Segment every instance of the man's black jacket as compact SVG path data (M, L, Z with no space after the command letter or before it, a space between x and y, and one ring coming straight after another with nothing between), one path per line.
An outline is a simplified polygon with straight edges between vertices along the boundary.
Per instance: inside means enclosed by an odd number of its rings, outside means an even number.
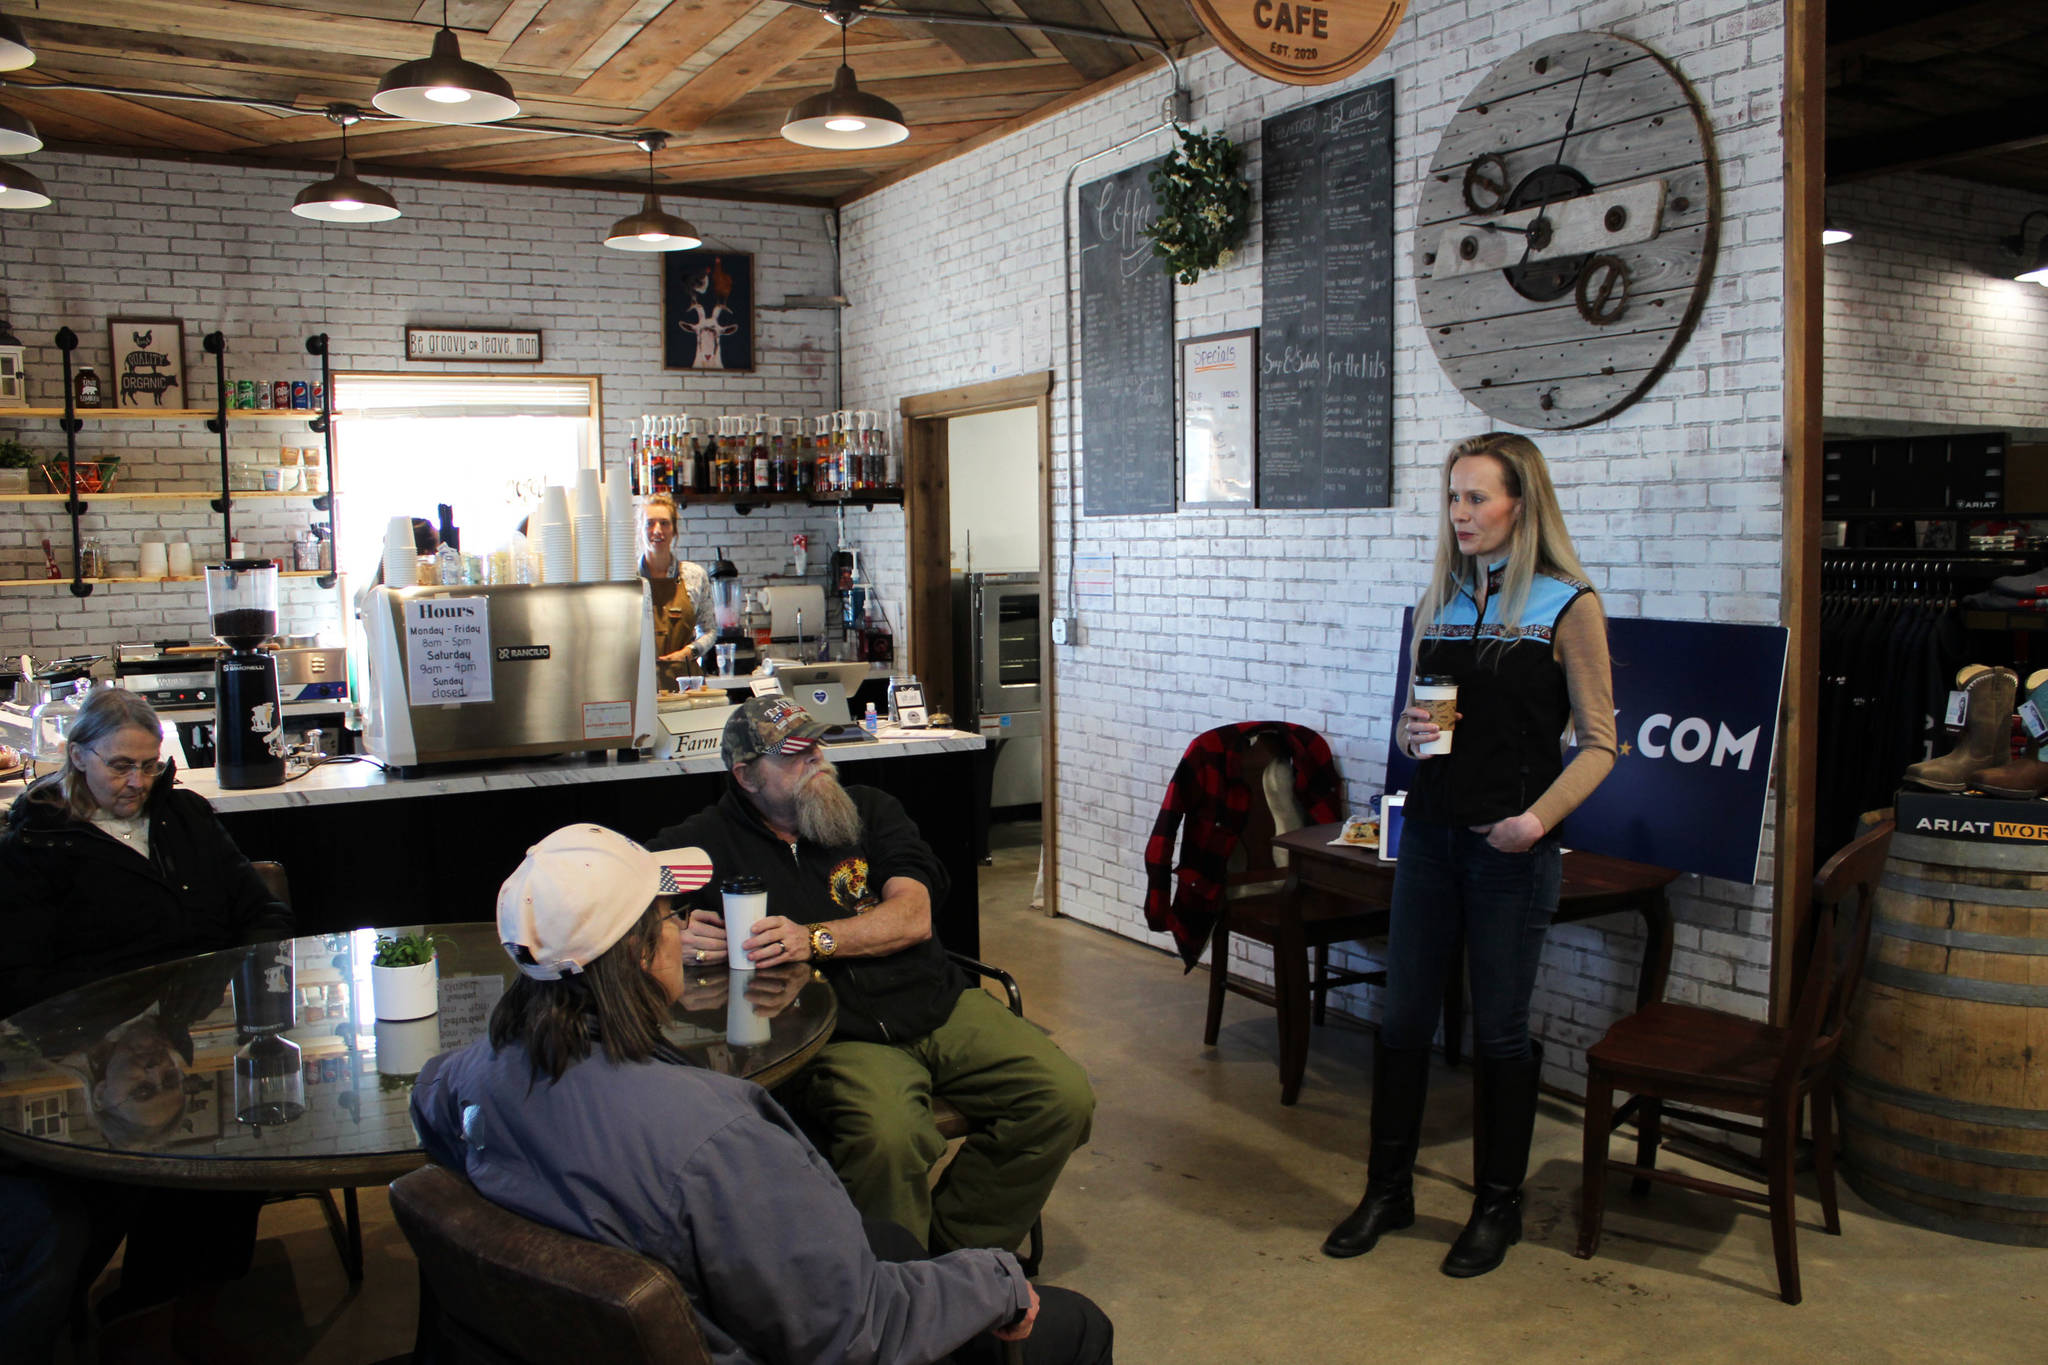
M846 787L862 818L863 837L855 844L831 849L805 841L787 845L770 831L742 790L728 778L725 794L715 805L653 836L649 848L702 847L716 868L713 880L696 898L705 909L720 909L719 883L741 872L763 880L770 913L808 924L852 917L879 901L887 881L899 876L915 879L928 889L935 923L949 886L944 868L895 798L875 788ZM907 1042L932 1031L949 1017L968 978L951 962L935 936L885 957L835 958L817 963L834 989L839 1008L835 1037L846 1041Z

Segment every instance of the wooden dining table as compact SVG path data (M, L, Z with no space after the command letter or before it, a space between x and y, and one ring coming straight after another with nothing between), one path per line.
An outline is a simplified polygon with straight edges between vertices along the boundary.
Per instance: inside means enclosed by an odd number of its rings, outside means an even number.
M1288 871L1275 943L1275 1003L1280 1020L1282 1103L1293 1104L1299 1096L1306 1065L1312 1001L1307 923L1317 912L1337 908L1346 913L1347 931L1363 942L1387 936L1395 863L1381 860L1376 849L1333 844L1342 825L1334 823L1303 827L1274 837L1275 848L1287 851ZM1673 948L1673 922L1664 889L1679 875L1676 870L1575 849L1564 854L1559 908L1552 923L1572 923L1625 912L1641 916L1647 946L1635 993L1639 1007L1663 996ZM1464 965L1462 944L1445 987L1445 1047L1449 1061L1459 1061L1464 1007ZM1343 980L1384 979L1380 973L1346 973Z

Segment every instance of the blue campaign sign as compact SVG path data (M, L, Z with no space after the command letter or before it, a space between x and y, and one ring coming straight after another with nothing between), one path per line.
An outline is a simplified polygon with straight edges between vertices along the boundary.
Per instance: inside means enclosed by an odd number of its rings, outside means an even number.
M1755 879L1774 753L1788 639L1785 627L1617 617L1609 621L1618 750L1614 771L1560 829L1567 846L1747 884ZM1400 753L1389 738L1386 789L1410 789L1418 762ZM1395 696L1407 697L1413 609L1404 622Z

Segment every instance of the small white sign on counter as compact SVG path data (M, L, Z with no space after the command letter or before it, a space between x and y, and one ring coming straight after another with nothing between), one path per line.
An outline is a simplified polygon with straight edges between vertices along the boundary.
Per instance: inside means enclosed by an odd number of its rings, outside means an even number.
M405 601L405 637L409 703L414 706L490 702L493 698L488 598L435 597Z

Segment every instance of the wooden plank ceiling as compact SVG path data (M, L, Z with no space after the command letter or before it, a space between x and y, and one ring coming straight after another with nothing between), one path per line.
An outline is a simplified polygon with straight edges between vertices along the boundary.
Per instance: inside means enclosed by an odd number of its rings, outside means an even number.
M1913 170L2048 194L2048 0L1974 0L1932 7L1921 0L1862 0L1857 4L1828 6L1827 169L1829 181L1842 182Z
M316 168L339 154L339 130L319 112L335 102L357 105L373 117L348 135L360 173L543 178L614 188L645 181L646 154L630 144L522 129L523 122L597 130L666 130L672 139L654 160L664 190L729 197L835 202L966 141L1065 102L1077 91L1158 58L1142 48L1059 35L868 17L847 29L848 54L863 89L897 103L913 130L905 143L865 152L818 151L784 141L778 131L790 103L829 86L840 60L839 29L818 12L769 0L450 0L448 15L467 59L488 65L513 85L523 112L509 123L464 127L376 121L370 101L385 70L426 54L442 16L442 0L39 0L35 7L8 7L38 57L35 66L5 75L0 101L28 115L50 145ZM1202 33L1185 0L907 0L908 8L1078 25L1180 45ZM65 84L236 96L303 112L62 89Z

